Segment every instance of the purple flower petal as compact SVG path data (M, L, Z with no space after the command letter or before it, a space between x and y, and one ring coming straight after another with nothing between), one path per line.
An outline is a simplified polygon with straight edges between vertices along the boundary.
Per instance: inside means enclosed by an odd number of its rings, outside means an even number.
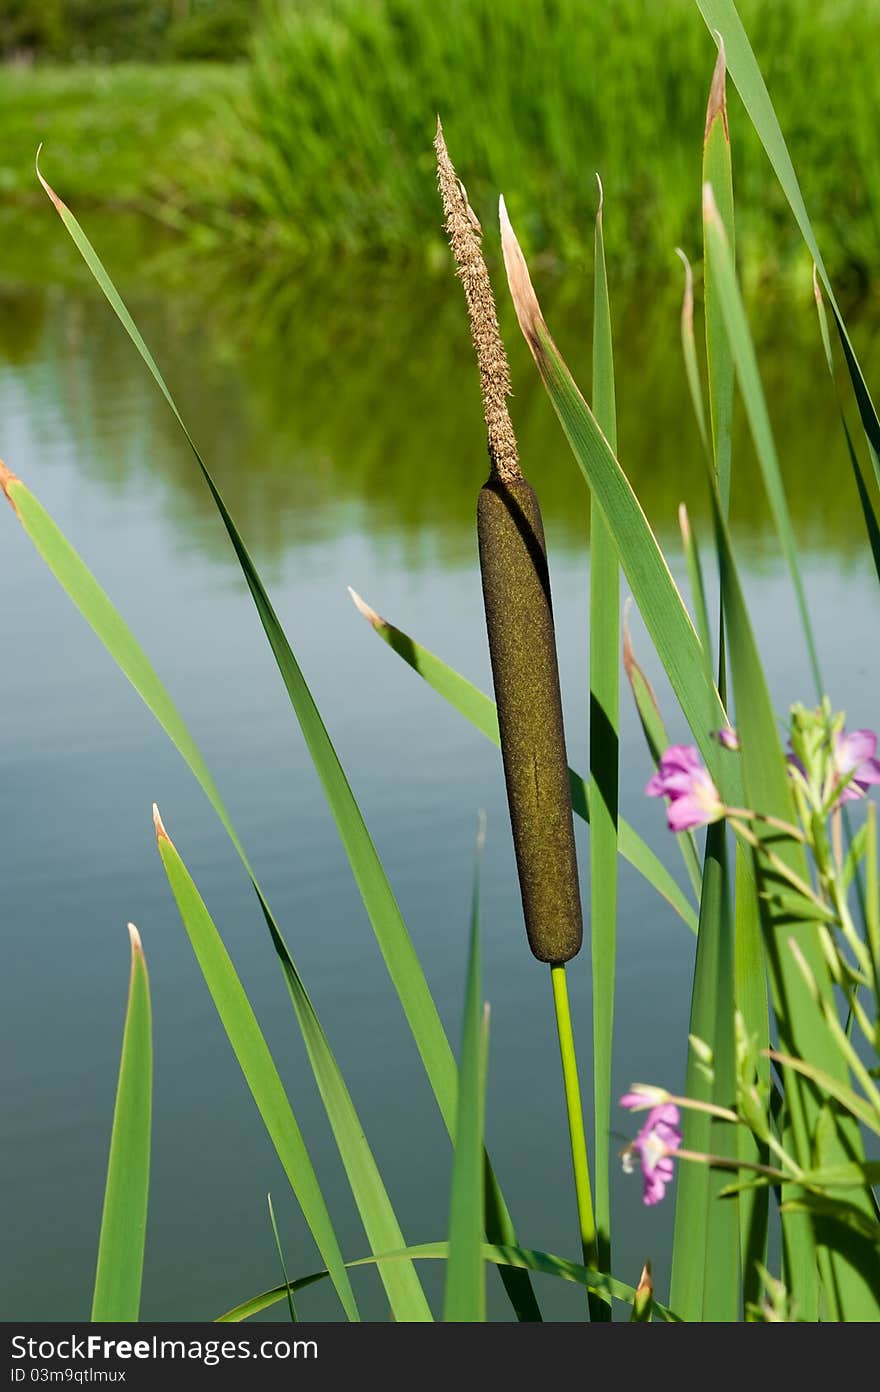
M862 728L847 734L841 732L835 737L834 752L834 767L837 780L845 784L837 799L836 806L864 797L870 787L880 782L880 762L874 757L877 746L877 735L869 729Z
M619 1101L619 1105L627 1109L634 1111L644 1109L648 1100L643 1094L632 1092L623 1095Z
M678 832L694 829L707 822L706 810L703 802L697 795L682 796L671 802L667 810L667 820L670 831Z
M835 763L839 772L843 776L859 768L862 763L872 759L876 751L877 735L869 729L859 729L847 734L840 733L835 739Z
M863 761L859 766L857 770L855 780L857 783L866 787L880 783L880 761L876 758L870 758Z

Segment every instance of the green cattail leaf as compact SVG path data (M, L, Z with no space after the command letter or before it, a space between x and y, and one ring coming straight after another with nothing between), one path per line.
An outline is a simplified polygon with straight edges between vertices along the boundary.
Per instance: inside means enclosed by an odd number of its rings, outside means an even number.
M780 744L775 715L747 611L726 521L721 512L716 490L712 494L724 606L732 668L745 791L750 806L789 823L795 816L784 755ZM824 998L831 997L828 972L811 923L793 924L785 914L780 922L769 899L761 893L765 886L760 854L753 857L759 897L763 941L769 971L777 1029L785 1054L805 1058L840 1086L846 1087L847 1067L788 945L793 941ZM859 1253L839 1248L829 1255L834 1279L825 1296L850 1319L876 1319L880 1314L880 1268L863 1271ZM819 1306L815 1260L810 1259L815 1236L801 1214L792 1213L782 1224L788 1284L805 1319L817 1318ZM786 1088L787 1141L797 1162L805 1169L810 1165L812 1138L819 1111L816 1093L793 1078ZM863 1149L856 1124L840 1118L827 1150L829 1163L862 1157ZM775 845L775 855L794 873L807 880L808 870L804 848L790 838ZM785 1185L782 1197L798 1197L796 1186ZM756 822L755 833L763 840L768 830ZM868 1191L862 1196L866 1212L873 1206Z
M40 175L41 182L98 285L149 370L183 432L217 508L240 565L321 782L378 943L417 1046L447 1130L453 1132L456 1103L457 1077L453 1055L423 972L383 868L321 717L258 573L222 497L183 420L157 366L100 259L72 213ZM515 1242L514 1228L490 1164L486 1166L488 1238L505 1243ZM528 1279L517 1273L501 1274L518 1317L535 1321L541 1317ZM282 940L272 929L266 901L254 884L276 948Z
M589 736L591 827L590 836L590 904L594 1081L594 1194L598 1265L604 1270L611 1270L610 1138L616 946L619 766L619 566L616 548L600 508L591 500L590 537L590 573ZM612 450L617 449L617 426L611 317L602 221L602 187L595 225L593 353L593 413ZM594 1302L597 1317L610 1319L610 1305Z
M813 284L823 350L831 379L835 387L835 396L848 453L877 575L880 581L880 530L874 505L858 459L843 408L836 390L836 376L825 307L816 271L814 266Z
M878 1007L880 1011L880 877L878 871L877 818L875 805L871 802L868 807L866 857L866 882L865 889L866 911L865 915L867 940L873 963L875 980L875 993Z
M671 744L653 688L635 656L628 621L629 599L624 607L623 632L623 663L640 721L654 764L658 765L663 753ZM702 875L701 865L694 834L688 831L676 835L687 872L696 895L700 895Z
M734 363L715 286L712 262L714 250L704 222L704 277L706 348L714 464L722 508L727 516L730 497ZM713 188L718 213L725 231L732 261L735 261L734 207L731 154L725 89L726 65L724 45L721 40L709 96L703 150L702 179Z
M139 1318L145 1244L150 1165L152 1086L152 1034L149 980L140 936L134 925L129 925L131 948L131 973L112 1131L91 1315L92 1322L137 1322Z
M679 507L679 526L696 619L696 627L702 650L707 673L707 685L710 690L713 679L713 667L712 644L705 593L702 563L697 542L692 530L686 506L683 502Z
M706 244L712 250L708 268L710 292L716 296L727 335L780 546L787 563L796 597L818 695L821 699L823 686L817 651L783 484L754 349L743 304L737 284L731 250L711 186L705 184L703 201Z
M576 459L607 522L632 593L690 728L711 773L715 772L719 752L712 733L729 722L715 687L707 692L702 649L692 623L643 510L611 448L580 393L549 332L533 289L526 264L502 203L502 243L510 288L519 323Z
M712 1236L716 1189L725 1182L722 1174L716 1186L708 1165L679 1165L677 1185L670 1299L685 1320L734 1320L739 1316L730 1298L730 1280L738 1281L739 1263L736 1235L725 1251ZM707 828L700 915L688 1034L708 1045L712 1052L713 1070L728 1072L733 1044L733 969L725 824L721 821ZM682 1129L684 1149L713 1154L713 1118L703 1111L686 1109ZM706 1079L698 1049L689 1044L684 1094L702 1102L716 1101L716 1082ZM736 1145L733 1135L726 1144L719 1133L717 1142L729 1147ZM730 1091L721 1105L730 1105ZM732 1221L738 1222L735 1206Z
M354 590L350 590L355 605L381 639L423 678L425 682L494 744L500 743L496 708L492 699L409 635L380 616ZM667 870L625 819L619 818L619 852L671 906L692 931L696 932L697 920L693 908ZM589 823L589 795L587 785L581 776L570 768L568 772L574 813Z
M342 1077L291 956L253 872L221 798L198 749L183 720L140 645L93 576L41 505L20 480L0 465L0 482L27 534L54 575L72 599L180 753L204 791L233 844L254 886L287 982L328 1112L334 1112L333 1095L346 1091ZM345 1153L349 1178L357 1181L358 1173L373 1164L358 1117L352 1113L348 1126L356 1150L362 1145L366 1154L362 1162L348 1152L338 1115L330 1115L336 1139ZM400 1231L376 1172L366 1180L366 1191L374 1193L385 1214L380 1246L387 1249L388 1239ZM420 1299L417 1293L408 1308L416 1308Z
M756 1042L758 1079L769 1092L770 1077L769 1060L760 1052L769 1046L769 1007L766 969L761 939L760 911L748 848L737 842L736 849L734 935L735 947L735 1001L747 1036ZM741 1193L739 1201L743 1299L745 1306L760 1299L761 1293L760 1267L766 1266L769 1214L769 1194L766 1188ZM737 1152L740 1159L750 1164L769 1164L769 1152L745 1125L736 1128Z
M395 1250L405 1241L370 1146L340 1069L300 975L281 940L276 946L313 1072L358 1210L372 1251ZM398 1268L380 1271L393 1317L398 1322L425 1322L433 1318L416 1271L411 1265L401 1264ZM273 920L269 925L274 938L279 935Z
M517 1247L483 1244L481 1251L482 1259L487 1262L533 1272L579 1285L604 1297L632 1305L638 1293L634 1288L612 1277L550 1253ZM349 1269L375 1264L379 1265L405 1260L447 1260L450 1246L447 1242L434 1242L408 1248L403 1251L367 1257L348 1263ZM278 1286L243 1301L219 1317L216 1322L234 1323L243 1321L285 1300L286 1290L284 1286ZM327 1278L327 1271L318 1271L297 1279L291 1283L294 1293ZM663 1322L680 1323L682 1318L665 1305L654 1300L653 1311Z
M201 970L223 1026L268 1133L328 1269L348 1319L356 1322L360 1316L327 1205L295 1116L267 1044L227 950L198 891L155 809L154 814L159 854L182 919Z
M726 66L736 86L750 119L770 161L828 294L845 355L857 405L867 440L877 482L880 486L880 421L834 294L814 233L795 171L765 83L733 0L695 0L708 28L713 35L720 33L725 47Z
M687 381L693 409L703 447L708 453L709 447L701 383L695 341L694 322L693 274L690 262L682 249L677 247L676 253L681 260L685 271L685 282L680 319L680 337Z
M445 1282L444 1320L456 1322L484 1322L486 1317L485 1269L482 1251L483 1209L482 1161L488 1043L488 1007L483 1006L479 914L479 861L485 832L481 825L472 896L471 923L461 1056L459 1093L449 1217L449 1251Z
M281 1269L286 1292L289 1312L292 1323L298 1323L298 1319L295 1306L291 1284L287 1268L270 1192L267 1196L267 1200L271 1226Z

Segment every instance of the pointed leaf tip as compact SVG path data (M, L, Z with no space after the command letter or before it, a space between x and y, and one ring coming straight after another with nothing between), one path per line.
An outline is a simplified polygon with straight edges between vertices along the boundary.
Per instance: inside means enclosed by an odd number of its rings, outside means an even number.
M729 144L729 131L726 101L726 55L723 39L720 33L716 31L716 36L718 43L718 54L713 74L707 108L704 140L708 138L713 124L718 117L722 119L725 137Z
M602 180L598 171L596 171L595 176L597 181L599 192L599 202L597 212L597 219L601 222L604 204L604 190Z
M153 819L157 840L167 840L170 844L170 839L164 826L157 804L153 803Z
M503 195L499 198L499 217L503 257L510 291L520 328L540 368L544 355L539 331L543 329L545 336L550 337L534 291L526 262L510 221Z
M12 502L9 491L10 487L13 483L20 481L16 475L6 466L4 462L0 458L0 487L6 495Z
M59 213L67 211L66 206L42 174L39 163L40 156L43 146L43 142L40 142L35 157L35 168L39 182Z
M349 585L347 588L354 604L360 614L375 628L384 627L388 626L385 620Z
M139 931L133 923L128 923L127 928L129 933L132 952L133 955L144 955L142 941Z

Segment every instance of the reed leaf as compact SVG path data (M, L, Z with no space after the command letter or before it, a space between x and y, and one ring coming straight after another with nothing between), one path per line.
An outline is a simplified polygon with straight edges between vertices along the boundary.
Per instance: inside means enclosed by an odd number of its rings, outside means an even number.
M724 42L727 69L735 84L751 121L774 170L827 292L845 356L859 413L868 444L876 479L880 486L880 421L839 307L813 230L793 164L767 88L733 0L695 0L710 33L720 33Z
M629 599L624 607L622 653L624 667L645 738L655 766L659 764L662 755L671 742L667 733L656 695L651 684L635 656L628 620ZM691 831L676 833L676 839L681 850L685 866L695 893L699 899L701 889L702 871L695 838ZM696 931L696 922L692 925Z
M44 509L19 479L0 468L0 481L23 527L44 560L178 750L205 793L249 875L263 913L288 986L336 1139L345 1157L348 1174L384 1214L379 1230L386 1251L388 1239L400 1231L352 1104L337 1101L348 1094L328 1042L287 947L212 778L187 727L144 652L100 586ZM416 1289L418 1282L414 1272L402 1284L411 1286L407 1308L428 1310Z
M837 389L836 375L825 306L816 271L814 266L813 280L814 294L823 349L834 392L852 470L877 575L880 581L880 527L873 502L859 462Z
M150 1169L152 1084L152 1031L149 980L139 931L130 923L131 965L128 998L112 1130L91 1314L91 1322L137 1322L139 1318L145 1244Z
M679 525L696 621L696 627L703 653L707 674L709 690L714 680L713 669L713 648L706 601L702 563L697 542L692 529L686 505L682 503L679 507Z
M610 1136L616 947L619 753L619 568L616 548L600 508L591 499L590 542L589 760L590 764L590 899L594 1090L594 1192L597 1262L603 1271L611 1268ZM595 223L593 357L592 382L594 415L612 450L618 448L612 332L602 219L603 201L600 182L600 200ZM610 1305L594 1301L595 1318L610 1318Z
M76 218L40 174L39 179L98 285L149 370L186 438L233 546L324 791L379 946L419 1052L447 1130L452 1134L456 1109L457 1076L451 1048L400 911L336 752L263 584L233 520L155 362L107 272ZM505 1243L515 1243L514 1227L490 1163L486 1164L488 1238ZM541 1316L528 1280L515 1272L501 1274L518 1316L535 1321ZM265 900L258 894L265 914Z
M186 867L164 828L158 810L154 808L157 844L162 863L197 960L223 1026L260 1115L329 1272L348 1320L360 1320L354 1294L327 1206L304 1141L275 1064L247 996L223 942Z
M695 339L694 326L693 270L687 256L681 248L676 248L676 252L684 267L685 281L680 318L680 338L687 382L693 410L703 448L708 455L710 450Z
M482 1253L482 1234L484 1229L482 1159L488 1043L488 1006L483 1006L479 912L479 860L485 833L482 822L478 839L478 858L474 873L469 947L449 1220L449 1244L444 1303L444 1321L484 1323L486 1316L485 1269Z
M718 748L712 733L727 722L726 712L714 687L707 693L702 650L692 623L660 549L639 502L614 453L576 385L551 336L542 316L525 261L501 200L502 245L510 288L519 324L582 473L610 529L629 586L683 712L711 772L717 765Z
M283 1249L270 1193L267 1193L267 1200L271 1226L287 1295L287 1300L291 1323L299 1323L294 1302L290 1279L285 1261Z
M704 217L704 302L706 347L713 457L722 508L727 516L730 501L734 363L714 282L713 266L714 248L708 234ZM735 264L735 223L731 152L726 97L726 61L724 43L721 39L710 90L703 147L702 180L713 188L719 217L726 233L731 259Z
M730 1242L729 1222L724 1224L724 1232L713 1239L714 1213L709 1215L714 1186L708 1165L679 1166L675 1213L670 1300L685 1320L733 1320L738 1316L731 1299L730 1282L738 1278L738 1241ZM712 1067L727 1072L733 1045L732 980L733 969L727 867L726 830L723 822L710 826L707 833L699 926L689 1022L689 1038L707 1044L712 1052ZM717 1101L715 1082L706 1078L698 1044L689 1043L684 1094L704 1102ZM687 1150L712 1153L712 1117L704 1111L687 1108L683 1121L683 1145ZM731 1105L728 1093L721 1105Z
M269 924L314 1075L366 1235L372 1251L395 1250L405 1241L375 1159L340 1069L304 984L271 918ZM393 1317L398 1322L426 1322L433 1318L415 1268L403 1263L398 1270L380 1271Z
M357 608L380 638L408 664L438 694L498 747L500 743L495 702L429 650L378 614L355 591L349 589ZM625 819L620 818L618 825L618 851L667 902L690 928L696 933L697 919L694 910L672 877L653 852ZM589 823L589 789L581 776L569 767L569 779L574 813Z
M711 292L717 298L735 367L780 546L788 567L796 597L818 696L822 695L823 685L820 666L775 445L745 310L737 284L731 249L711 185L704 185L703 213L706 242L711 251L708 273Z
M748 848L738 841L736 847L734 937L735 946L734 995L746 1037L758 1047L756 1064L759 1080L769 1092L770 1078L769 1061L760 1053L769 1037L769 1008L766 967L762 948L760 911ZM761 1298L760 1267L766 1266L769 1217L769 1194L766 1188L740 1193L739 1202L743 1301L745 1306ZM759 1143L748 1127L736 1127L737 1152L740 1159L748 1164L767 1164L769 1159L768 1147Z
M482 1260L500 1266L509 1266L577 1284L604 1297L632 1305L637 1295L636 1289L612 1277L590 1269L564 1258L538 1250L483 1244L481 1251ZM419 1245L397 1252L362 1258L348 1264L350 1269L405 1260L447 1260L450 1246L445 1241ZM217 1318L217 1323L233 1323L240 1322L273 1307L285 1299L285 1286L277 1286L243 1301ZM294 1293L327 1278L328 1272L321 1270L297 1279L292 1284ZM681 1318L668 1307L654 1300L652 1311L666 1323L681 1323Z
M789 782L774 713L738 575L727 525L720 511L717 493L713 493L717 542L741 747L744 783L749 806L790 823L795 817ZM846 1066L787 944L793 938L823 995L830 996L829 976L811 922L778 924L770 901L763 895L759 901L776 1024L786 1055L810 1058L823 1073L845 1087ZM846 1310L847 1318L875 1319L880 1313L880 1272L860 1269L861 1254L843 1247L830 1255L833 1277L825 1296L839 1313ZM799 1213L792 1213L782 1224L789 1286L805 1319L817 1318L819 1309L813 1233ZM786 1115L794 1157L803 1168L808 1167L819 1110L817 1094L794 1078L786 1089ZM863 1153L856 1125L841 1117L827 1144L826 1163L851 1160ZM799 842L788 840L777 844L774 851L781 863L803 879L808 876L805 852ZM759 893L764 886L760 855L753 858ZM795 1186L783 1186L783 1198L797 1198ZM866 1211L872 1202L866 1190L863 1196ZM756 824L756 834L762 839L767 831Z

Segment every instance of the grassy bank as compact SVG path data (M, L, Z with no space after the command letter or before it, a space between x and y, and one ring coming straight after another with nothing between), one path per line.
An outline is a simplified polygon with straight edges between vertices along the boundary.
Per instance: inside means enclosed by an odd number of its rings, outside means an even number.
M43 200L34 172L35 149L44 142L43 167L63 196L80 204L125 207L172 215L178 200L214 204L230 196L220 177L227 164L222 154L235 132L231 110L247 83L247 71L239 66L204 64L163 66L128 64L113 67L81 66L66 68L4 68L0 85L0 195L5 204ZM207 185L203 171L210 169L212 182Z
M225 257L237 244L259 256L294 261L323 252L399 256L443 251L431 149L435 113L440 113L478 215L491 225L501 189L531 250L564 263L580 262L587 252L597 193L593 171L601 172L606 192L606 223L618 273L668 268L676 243L698 255L699 189L691 154L701 137L714 46L691 0L443 0L301 0L277 5L256 36L251 64L4 69L0 91L0 193L7 208L37 195L33 154L42 139L47 175L80 207L97 204L145 211L174 227L216 234ZM874 278L873 253L880 239L880 162L874 134L880 125L880 85L873 81L868 55L880 49L880 0L739 0L791 148L816 228L834 275L858 285ZM738 246L747 276L803 269L804 253L781 194L733 91L730 108L739 211Z
M596 201L595 170L605 180L609 244L623 249L631 266L667 262L677 242L693 249L700 197L691 154L702 135L714 45L692 0L446 0L442 5L412 0L302 0L279 7L255 42L251 199L262 220L291 244L409 248L440 230L429 139L438 110L479 217L491 220L500 189L533 249L579 260L588 248ZM880 0L741 0L739 5L800 171L821 242L837 260L837 270L867 277L880 232L880 172L874 133L880 123L880 93L868 55L880 50ZM797 239L763 155L733 94L731 110L743 249L749 261L763 264L772 245L785 257L797 251Z

